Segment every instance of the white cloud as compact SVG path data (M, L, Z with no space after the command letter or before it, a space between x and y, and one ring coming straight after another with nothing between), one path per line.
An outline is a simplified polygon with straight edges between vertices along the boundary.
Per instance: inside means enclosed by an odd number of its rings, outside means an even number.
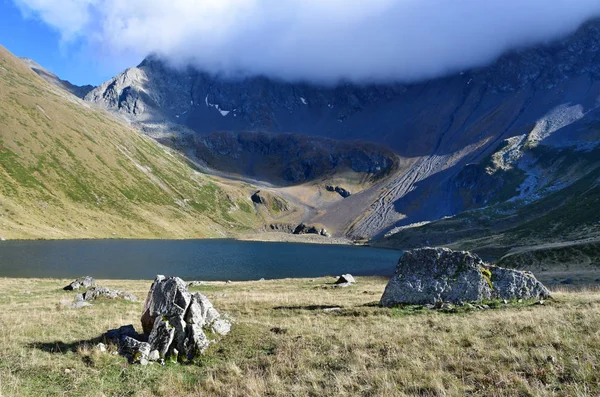
M265 74L282 78L333 81L343 78L360 81L393 79L406 80L432 77L445 73L488 63L508 49L553 39L572 31L588 18L600 15L600 1L594 0L224 0L13 0L26 12L31 13L60 31L66 41L78 40L102 50L102 55L117 57L124 54L142 56L155 51L177 64L192 62L199 67L213 72Z

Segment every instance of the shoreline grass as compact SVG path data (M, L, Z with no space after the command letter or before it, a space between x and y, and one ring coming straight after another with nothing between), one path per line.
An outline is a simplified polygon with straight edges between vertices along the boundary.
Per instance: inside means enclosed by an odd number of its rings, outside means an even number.
M334 278L292 279L226 283L213 281L190 290L206 293L218 310L236 319L231 334L209 348L197 365L138 366L128 364L125 358L112 354L114 347L104 354L95 349L96 339L106 330L130 323L141 330L139 319L151 280L100 280L101 285L131 291L141 300L135 303L105 300L95 302L92 307L73 311L66 305L76 293L60 290L71 280L0 278L0 395L7 396L292 396L360 395L367 396L440 396L444 395L539 396L554 395L584 396L600 394L600 292L599 288L554 289L555 298L542 305L525 305L453 314L424 310L409 312L376 306L387 280L379 277L359 277L357 286L338 289L328 288ZM340 311L324 312L327 307L341 307Z

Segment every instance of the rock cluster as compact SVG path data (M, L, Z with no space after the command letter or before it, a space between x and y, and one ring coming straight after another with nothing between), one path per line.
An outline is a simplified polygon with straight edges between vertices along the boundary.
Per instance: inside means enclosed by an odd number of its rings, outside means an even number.
M116 299L122 299L133 302L137 302L137 297L134 295L126 291L114 290L104 287L98 286L95 279L89 276L86 276L73 281L62 289L69 291L83 289L87 290L82 293L76 295L70 307L73 309L79 309L91 306L89 302L99 298Z
M108 288L104 287L92 287L82 294L76 296L76 301L90 301L95 300L99 298L116 299L122 299L127 300L133 302L137 302L137 297L134 295L126 291L116 290L112 290Z
M380 304L387 307L402 304L438 304L442 302L458 303L465 302L479 302L492 299L539 299L551 296L550 292L529 272L507 269L489 265L483 262L477 255L463 251L455 251L445 248L423 248L405 252L400 259L393 277L389 282L381 299Z
M96 286L96 280L89 276L86 276L75 280L63 288L63 290L77 290L81 288L85 288L85 289Z
M228 335L231 326L230 322L223 318L206 297L199 293L190 294L184 281L176 277L166 277L158 275L151 287L146 300L141 320L144 336L136 337L132 326L121 327L120 331L113 329L111 337L119 339L122 350L129 353L133 362L145 364L151 361L159 361L168 359L182 361L190 361L203 352L214 340L210 339L209 335Z

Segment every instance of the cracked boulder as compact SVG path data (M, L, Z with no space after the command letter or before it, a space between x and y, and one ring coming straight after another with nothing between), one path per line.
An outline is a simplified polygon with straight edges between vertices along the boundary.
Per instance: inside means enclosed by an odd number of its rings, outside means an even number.
M214 337L228 335L231 325L229 321L221 316L219 312L215 309L207 297L199 293L190 294L184 281L176 277L157 276L149 291L141 321L150 346L149 352L154 353L148 358L160 360L169 359L192 361L197 355L202 354L209 345L215 341Z
M389 307L401 304L437 304L445 302L453 303L470 302L479 302L492 299L518 299L531 300L549 297L550 293L545 286L538 281L532 273L523 271L502 268L486 264L475 254L463 251L455 251L445 248L423 248L405 252L400 259L395 272L388 284L380 301L380 305Z

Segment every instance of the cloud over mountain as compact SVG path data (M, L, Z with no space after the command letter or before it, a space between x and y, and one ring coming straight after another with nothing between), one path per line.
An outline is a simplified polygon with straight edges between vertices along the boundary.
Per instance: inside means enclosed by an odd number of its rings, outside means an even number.
M59 31L66 44L75 43L93 48L100 57L116 57L157 53L177 65L193 64L202 69L217 73L234 74L238 73L263 74L284 79L333 82L343 79L358 81L414 80L438 76L450 72L487 64L508 50L551 40L570 33L586 20L600 15L600 2L596 0L422 0L291 0L280 1L260 0L60 0L13 0L27 16L37 18Z

